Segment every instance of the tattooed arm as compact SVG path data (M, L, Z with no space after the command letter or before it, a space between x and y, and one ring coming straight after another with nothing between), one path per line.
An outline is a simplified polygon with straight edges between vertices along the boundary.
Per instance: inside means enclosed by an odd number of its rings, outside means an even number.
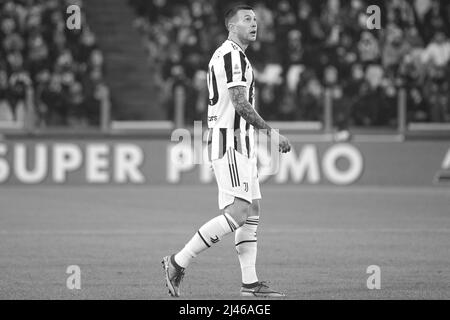
M231 100L238 114L250 124L254 127L258 129L263 129L267 130L269 136L272 128L266 123L249 102L247 98L246 88L243 86L237 86L235 87L229 88L229 92Z
M291 147L288 139L274 131L272 129L262 118L256 111L249 102L247 98L246 88L243 86L238 86L229 88L229 92L231 100L235 109L238 114L256 129L263 129L269 137L275 132L275 136L278 140L279 147L279 151L285 153L290 151Z

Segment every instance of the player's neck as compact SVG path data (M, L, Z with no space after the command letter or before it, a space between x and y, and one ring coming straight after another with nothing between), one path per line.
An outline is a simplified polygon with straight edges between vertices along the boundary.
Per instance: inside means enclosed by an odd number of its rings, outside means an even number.
M243 44L238 38L238 37L231 34L229 34L228 39L229 40L235 43L245 52L246 48L247 50L248 44Z

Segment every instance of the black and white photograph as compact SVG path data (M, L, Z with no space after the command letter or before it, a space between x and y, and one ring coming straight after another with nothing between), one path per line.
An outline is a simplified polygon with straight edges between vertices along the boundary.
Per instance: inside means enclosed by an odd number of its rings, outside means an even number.
M439 0L0 0L0 300L157 300L164 304L168 319L244 318L269 319L284 307L282 303L318 300L409 300L450 300L450 1Z

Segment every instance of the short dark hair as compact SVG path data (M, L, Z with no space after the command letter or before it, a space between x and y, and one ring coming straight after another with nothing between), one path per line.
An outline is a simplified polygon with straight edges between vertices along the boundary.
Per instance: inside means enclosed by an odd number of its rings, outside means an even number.
M243 10L255 10L250 5L242 4L234 4L227 9L224 16L225 25L228 31L228 24L231 19L236 15L238 11Z

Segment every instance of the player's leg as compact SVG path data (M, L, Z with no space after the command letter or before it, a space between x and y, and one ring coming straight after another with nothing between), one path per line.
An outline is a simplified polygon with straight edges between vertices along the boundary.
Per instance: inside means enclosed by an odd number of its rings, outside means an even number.
M235 232L235 242L241 268L242 276L241 296L271 297L281 297L285 296L284 294L272 289L264 282L258 280L256 269L257 247L257 230L259 222L260 210L260 200L254 200L250 208L248 216L244 224Z
M247 218L250 206L250 203L244 200L230 196L230 202L233 201L225 207L222 214L210 220L200 227L199 229L185 246L174 257L174 261L180 268L186 268L195 257L202 252L221 240L226 235L233 232L245 223ZM222 195L226 197L228 195Z
M252 170L251 190L252 196L252 201L246 221L235 233L235 243L241 268L242 276L241 296L247 296L270 297L283 297L284 294L272 289L264 282L258 280L256 269L257 247L258 249L257 232L260 216L260 203L261 195L256 163L256 159L253 159Z
M172 296L179 296L180 292L180 284L183 278L185 269L196 256L221 240L225 236L233 232L241 226L245 222L248 215L250 205L247 201L222 194L223 198L232 203L226 206L222 214L210 220L200 227L194 235L178 253L164 258L163 263L166 277L166 281L169 291Z
M259 200L254 200L250 206L249 213L244 223L235 233L235 244L240 264L242 276L242 285L251 285L258 282L258 278L256 272L257 241L257 230L259 221L260 207Z
M224 209L222 214L210 220L200 227L199 229L181 251L176 254L174 258L175 261L180 267L185 268L188 266L192 259L202 252L221 240L226 235L233 232L241 226L245 222L250 205L249 203L239 198L235 198L233 203L229 205Z
M244 189L244 181L249 182L252 172L252 168L257 165L249 161L249 159L236 152L230 148L224 157L213 161L212 164L219 190L218 199L219 209L223 209L223 213L204 224L180 252L177 253L173 259L176 264L182 268L186 268L192 259L200 253L219 241L224 236L231 233L244 224L248 216L251 202L251 189ZM246 196L248 200L244 200Z
M233 232L238 228L244 224L248 217L252 198L251 187L251 176L253 163L250 163L248 159L230 149L223 158L213 161L212 163L219 189L218 199L219 201L219 209L223 209L223 213L204 224L178 253L169 257L165 257L163 261L166 277L166 281L170 294L174 296L179 296L179 286L185 269L196 256L216 243L226 235Z
M249 168L248 166L250 180L249 183L249 192L251 195L252 202L246 219L241 227L235 232L235 244L241 268L242 276L242 285L251 285L258 282L258 278L256 272L257 240L257 230L259 222L260 210L260 203L261 195L257 170L256 158L249 159Z

